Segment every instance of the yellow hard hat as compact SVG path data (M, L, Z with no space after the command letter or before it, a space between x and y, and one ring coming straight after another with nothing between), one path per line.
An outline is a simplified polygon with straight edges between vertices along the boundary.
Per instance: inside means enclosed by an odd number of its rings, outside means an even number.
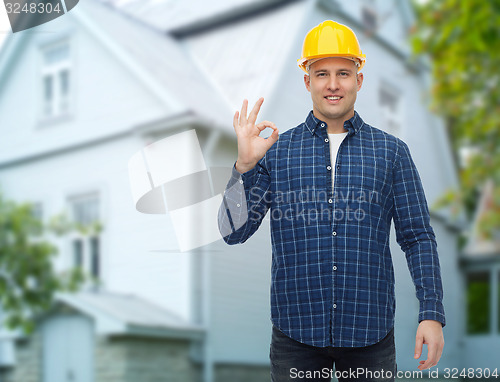
M302 50L302 57L297 60L298 65L304 72L308 73L307 66L309 60L331 57L343 57L351 59L359 63L358 68L358 72L363 67L366 60L366 56L362 52L358 41L353 31L348 27L342 24L330 20L326 20L310 30L305 37Z

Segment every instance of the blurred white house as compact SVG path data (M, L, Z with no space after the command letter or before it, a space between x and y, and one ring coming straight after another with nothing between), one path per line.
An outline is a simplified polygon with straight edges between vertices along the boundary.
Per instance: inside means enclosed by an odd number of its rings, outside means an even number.
M86 236L75 235L59 240L60 251L56 266L60 270L80 264L101 282L84 288L80 294L59 296L53 309L40 319L36 333L29 338L5 332L0 347L0 376L11 382L120 381L269 381L269 348L271 328L269 306L271 248L268 222L242 246L230 247L221 241L181 253L169 214L149 215L138 213L132 200L127 169L128 158L151 142L195 128L207 166L231 168L238 152L231 117L245 97L254 103L260 95L266 98L259 118L274 121L282 132L302 122L313 106L296 63L306 31L327 18L352 26L367 57L364 82L356 108L365 121L405 140L421 174L429 205L447 188L457 185L457 175L443 123L426 109L430 78L424 65L411 59L407 33L414 20L409 1L354 0L349 3L331 0L260 1L254 0L195 2L139 0L122 2L121 6L95 0L85 0L69 14L41 26L8 36L0 56L0 185L7 198L33 202L43 219L64 211L81 223L99 220L105 228L99 235ZM432 224L438 239L448 322L445 331L446 346L439 368L494 366L486 351L468 351L469 341L464 341L465 327L464 286L455 239L464 224L453 223L447 213L432 212ZM412 359L419 306L404 255L392 237L392 247L397 285L396 335L399 370L415 370L418 362ZM488 336L498 339L498 328Z

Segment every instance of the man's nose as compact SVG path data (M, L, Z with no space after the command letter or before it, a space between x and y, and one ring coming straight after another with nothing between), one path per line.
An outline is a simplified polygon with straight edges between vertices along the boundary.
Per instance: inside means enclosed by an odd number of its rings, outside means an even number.
M340 88L339 79L336 77L338 76L331 76L328 84L328 88L333 91L334 91Z

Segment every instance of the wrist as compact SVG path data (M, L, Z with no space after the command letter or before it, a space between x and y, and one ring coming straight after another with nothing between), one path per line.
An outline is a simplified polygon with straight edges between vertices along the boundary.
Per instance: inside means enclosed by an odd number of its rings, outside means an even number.
M247 172L251 170L254 166L255 168L255 163L254 165L242 163L238 160L237 160L235 164L235 166L236 170L242 174Z

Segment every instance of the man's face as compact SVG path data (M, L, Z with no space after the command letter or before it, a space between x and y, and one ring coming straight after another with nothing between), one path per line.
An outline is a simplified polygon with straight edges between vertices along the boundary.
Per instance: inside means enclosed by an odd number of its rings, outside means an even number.
M306 88L311 94L315 116L320 119L325 121L332 120L342 120L342 122L350 118L354 115L354 105L357 97L357 93L361 88L363 80L363 73L357 74L357 67L355 63L349 59L334 57L336 58L325 58L313 63L310 67L309 74L304 76L304 80Z

